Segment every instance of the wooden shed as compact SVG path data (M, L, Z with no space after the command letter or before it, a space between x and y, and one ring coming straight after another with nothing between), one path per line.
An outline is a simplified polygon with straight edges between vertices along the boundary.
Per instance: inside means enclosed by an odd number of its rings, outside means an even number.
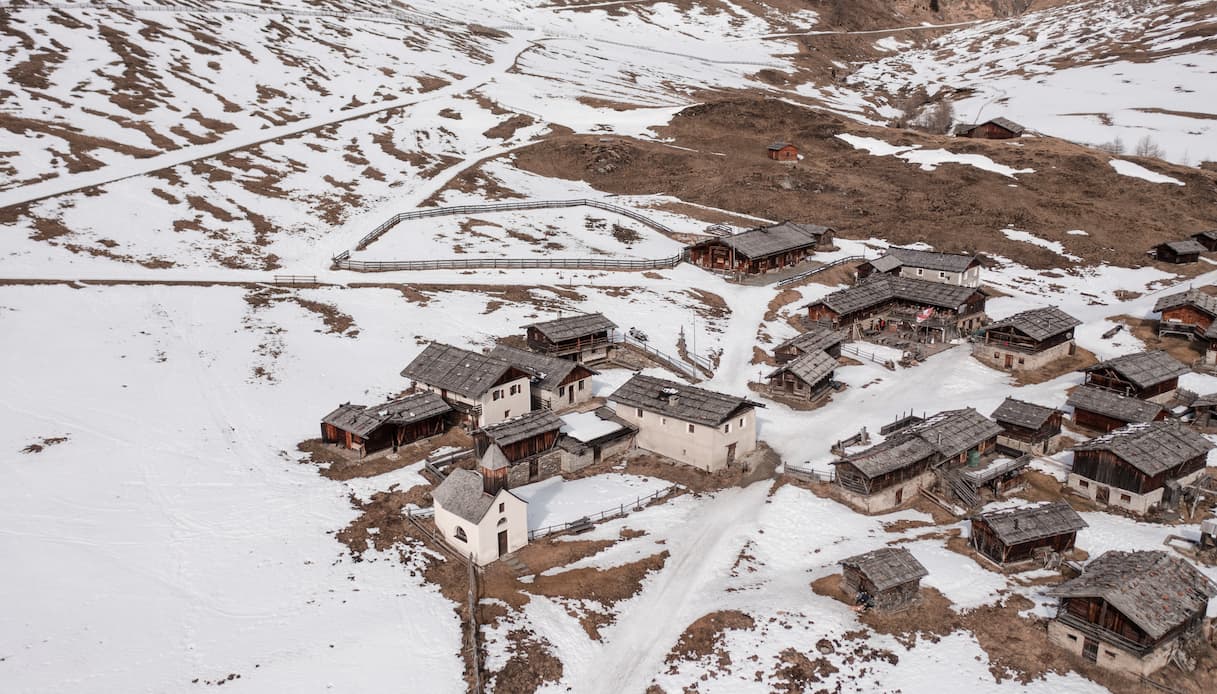
M874 609L890 612L900 611L915 605L920 599L920 580L928 574L927 570L907 549L900 547L884 547L842 560L842 589L859 609Z
M1158 336L1170 334L1205 339L1207 332L1217 318L1217 297L1200 290L1192 288L1187 290L1162 297L1155 303L1153 311L1161 314L1158 329Z
M1191 238L1201 244L1207 251L1217 251L1217 230L1207 230L1192 234Z
M336 444L364 455L392 447L394 449L424 438L444 433L453 410L437 393L422 392L373 406L345 403L324 417L321 422L322 439L326 443Z
M1057 359L1073 355L1075 351L1074 330L1082 322L1056 307L1045 307L1022 312L985 327L983 342L977 343L973 350L974 356L999 368L1014 370L1031 370L1043 367Z
M933 342L945 341L971 333L985 322L984 310L987 296L975 287L952 285L894 275L878 274L850 287L834 292L805 306L810 320L829 324L835 328L844 328L856 333L872 330L895 330L908 332L922 341Z
M785 221L779 224L755 228L733 235L709 238L689 246L687 250L690 263L706 269L749 274L761 274L775 271L795 265L813 256L816 250L831 247L835 232L829 227Z
M1132 397L1159 402L1167 402L1177 389L1179 377L1191 371L1189 367L1161 350L1128 354L1104 361L1084 369L1085 385L1101 388Z
M997 439L997 447L999 451L1014 455L1029 453L1037 455L1045 455L1049 453L1052 439L1061 433L1063 413L1055 408L1047 407L1008 397L990 416L1003 430Z
M1008 119L999 117L978 124L960 124L955 127L955 135L962 137L985 139L1008 139L1020 137L1026 130L1023 126Z
M836 359L841 357L841 348L844 338L841 332L826 326L815 326L807 331L778 345L773 351L775 360L780 364L784 364L808 353L815 352L825 352Z
M555 457L549 466L542 466L541 456L554 450L563 424L561 419L550 410L537 410L497 423L474 432L475 452L481 461L481 472L485 479L486 489L492 492L505 487L513 487L539 480L560 472L561 457Z
M1155 258L1160 261L1175 264L1181 264L1198 262L1199 256L1207 250L1202 244L1193 238L1166 242L1154 246L1153 253Z
M767 155L769 159L778 161L793 162L798 161L799 157L799 150L794 144L779 141L770 144L767 148Z
M1167 494L1167 482L1172 481L1178 485L1189 484L1205 472L1208 454L1215 445L1193 429L1176 422L1154 422L1146 424L1133 424L1074 447L1074 461L1066 482L1072 490L1101 504L1117 506L1135 513L1144 513L1157 504L1174 502Z
M1048 548L1060 555L1074 548L1077 532L1088 525L1073 508L1061 501L978 514L971 519L971 544L981 554L1003 566L1032 560L1039 548Z
M813 401L823 398L831 388L835 370L838 364L836 359L824 351L812 351L782 365L767 376L769 390L771 394L793 399Z
M574 315L525 326L528 348L543 354L586 363L592 363L610 358L615 342L613 335L617 325L600 313Z
M1160 404L1122 395L1098 388L1082 386L1077 388L1069 395L1066 404L1074 408L1073 421L1077 426L1104 433L1116 430L1128 424L1165 420L1167 412Z

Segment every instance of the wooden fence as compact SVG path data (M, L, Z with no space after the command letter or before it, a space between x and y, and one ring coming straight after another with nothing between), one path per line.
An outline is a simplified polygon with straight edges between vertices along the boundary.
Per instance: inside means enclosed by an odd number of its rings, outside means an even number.
M681 487L676 483L644 497L638 497L632 505L621 504L617 507L610 508L603 511L568 522L549 526L529 531L528 537L530 541L567 530L572 527L615 517L626 515L629 509L639 508L673 492Z
M874 363L885 367L891 370L895 370L895 364L889 359L880 358L875 351L865 351L856 346L844 344L841 347L842 354L855 356L861 359L865 359Z
M835 480L834 470L820 470L813 468L808 465L798 465L785 463L784 473L818 482L831 482Z
M287 285L291 286L306 285L318 285L318 280L316 275L273 275L273 283L277 285Z
M802 281L810 277L838 266L854 262L865 261L867 257L860 255L854 255L841 258L777 282L775 286L779 288Z
M703 377L694 366L679 358L667 354L653 347L642 341L632 337L627 334L621 336L621 343L642 352L651 358L696 381L702 381ZM708 359L690 353L689 357L695 364L712 372L712 367Z

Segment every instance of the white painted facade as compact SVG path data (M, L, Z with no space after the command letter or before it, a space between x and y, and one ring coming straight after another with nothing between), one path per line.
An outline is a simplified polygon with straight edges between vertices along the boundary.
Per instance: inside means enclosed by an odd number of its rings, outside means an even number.
M580 380L548 390L538 388L534 389L534 394L542 407L558 412L576 407L592 399L592 380L590 376Z
M722 470L729 462L745 457L756 448L756 429L755 410L751 408L716 427L688 422L672 416L614 402L617 415L638 429L636 446L712 473Z
M1071 472L1067 478L1067 486L1076 493L1099 503L1098 497L1105 489L1108 496L1107 505L1124 509L1139 515L1144 515L1154 506L1161 503L1165 490L1161 487L1146 493L1140 494L1112 486L1100 483ZM1192 483L1206 472L1204 468L1179 479L1180 484L1185 485Z
M506 554L517 550L528 544L527 503L505 489L498 492L481 521L475 524L446 509L437 501L435 505L435 523L445 542L464 557L472 557L476 565L483 566L500 558L500 533L505 533Z
M963 272L954 272L928 269L905 265L900 268L899 274L900 276L959 286L980 287L980 269L979 265L974 266Z
M480 408L480 412L473 424L480 428L500 422L511 417L520 415L531 411L531 395L529 378L523 377L495 386L477 399L470 398L423 383L417 383L418 387L428 391L439 393L446 401Z
M1140 657L1097 638L1098 644L1094 663L1100 667L1134 676L1147 676L1166 666L1169 662L1174 640L1167 641ZM1081 658L1086 659L1083 652L1088 635L1069 625L1054 619L1048 623L1048 633L1049 641Z

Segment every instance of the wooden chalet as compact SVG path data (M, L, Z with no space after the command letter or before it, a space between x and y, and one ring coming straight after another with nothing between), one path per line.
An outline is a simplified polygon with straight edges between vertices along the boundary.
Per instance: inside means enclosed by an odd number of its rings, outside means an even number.
M1155 258L1160 261L1173 264L1182 264L1198 262L1199 256L1207 250L1201 243L1191 237L1187 239L1165 242L1154 247L1152 252Z
M827 395L833 384L833 377L838 364L836 359L824 351L812 351L782 365L767 376L769 393L785 398L812 401L818 400Z
M397 448L421 439L444 433L448 426L448 420L453 410L437 393L422 392L373 406L345 403L324 417L321 422L322 439L325 443L336 444L364 455L389 448Z
M1089 562L1080 576L1049 590L1048 594L1060 599L1056 617L1049 622L1048 633L1050 642L1102 667L1136 677L1145 677L1167 665L1174 656L1180 641L1203 640L1203 625L1210 599L1217 595L1217 585L1187 561L1164 551L1126 551L1111 550Z
M522 350L499 344L489 354L531 375L530 385L532 398L532 409L550 409L558 411L579 405L592 399L592 377L598 373L579 362L530 351Z
M1161 314L1157 332L1160 337L1169 334L1207 339L1207 333L1217 317L1217 297L1197 289L1190 289L1160 298L1154 305L1153 311Z
M1013 455L1020 455L1026 453L1037 455L1046 455L1050 453L1053 439L1061 433L1063 413L1059 410L1008 397L990 416L1002 429L1002 433L997 436L996 446L998 451Z
M767 148L767 155L769 159L778 161L791 162L798 161L799 155L799 149L794 145L787 142L773 142Z
M946 253L899 247L890 247L884 254L875 260L867 261L857 267L857 276L861 279L878 274L895 275L945 284L974 287L980 287L980 261L975 255Z
M1049 502L1042 504L982 513L971 518L971 544L977 552L1002 566L1031 561L1046 548L1059 555L1074 549L1078 531L1089 526L1076 511L1065 502Z
M1154 422L1146 424L1133 424L1074 447L1074 461L1066 483L1074 491L1099 503L1122 508L1134 513L1144 514L1157 504L1171 505L1179 488L1190 484L1205 473L1208 454L1215 445L1193 429L1176 422Z
M710 238L692 245L687 248L689 262L706 269L747 274L762 274L793 266L811 257L817 249L832 247L834 231L827 227L786 221L779 224L755 228L733 235Z
M1074 329L1082 322L1055 307L1045 307L1022 312L991 324L985 328L983 341L974 344L973 353L979 359L999 368L1014 370L1032 370L1040 368L1057 359L1075 354Z
M1177 390L1179 376L1190 372L1190 368L1161 350L1156 350L1125 355L1088 367L1084 371L1086 385L1106 389L1124 395L1157 402L1168 402Z
M1025 127L1011 120L999 117L975 124L957 124L954 130L955 136L980 139L1009 139L1021 137L1025 131Z
M842 560L842 589L847 597L852 598L858 609L874 609L887 612L898 612L913 606L920 600L920 580L929 574L926 568L907 549L900 547L884 547Z
M1217 251L1217 230L1207 230L1192 234L1191 238L1199 243L1208 251Z
M531 375L497 358L433 341L402 370L401 375L411 380L413 387L437 393L455 410L460 413L465 422L474 426L484 426L531 410L529 383Z
M1156 421L1164 419L1168 412L1158 403L1138 399L1095 387L1082 386L1075 389L1069 396L1066 404L1074 408L1073 421L1078 426L1095 431L1106 433L1130 424Z
M817 326L774 347L774 359L780 364L784 364L806 354L814 352L825 352L836 359L841 357L841 348L844 338L841 332L825 326Z
M834 480L843 498L854 507L869 513L878 513L893 510L934 484L938 469L958 469L981 455L994 449L1002 427L970 408L942 412L890 434L884 441L863 451L842 457L831 464L835 467Z
M542 460L546 453L554 453L563 421L550 410L536 410L486 427L474 432L475 452L481 462L481 470L488 492L493 493L503 488L513 488L560 473L561 455L553 455L549 461Z
M525 326L527 344L530 349L543 354L581 362L590 363L608 359L615 345L614 334L617 325L600 313L575 315Z
M985 293L973 287L950 285L899 276L880 274L828 295L806 306L810 320L827 323L835 329L847 329L856 336L866 331L891 330L908 333L923 341L946 341L971 332L984 324Z

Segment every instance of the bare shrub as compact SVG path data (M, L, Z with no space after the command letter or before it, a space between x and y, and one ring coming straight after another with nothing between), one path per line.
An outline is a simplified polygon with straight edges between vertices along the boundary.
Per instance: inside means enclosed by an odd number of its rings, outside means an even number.
M1121 138L1117 136L1114 140L1097 145L1098 149L1112 155L1119 155L1125 153L1125 145Z
M1146 134L1136 143L1135 154L1141 157L1162 158L1164 153L1161 147L1156 144L1150 135Z
M952 103L944 100L936 103L925 112L920 121L925 130L934 133L942 134L947 132L954 120L955 113L954 108Z

